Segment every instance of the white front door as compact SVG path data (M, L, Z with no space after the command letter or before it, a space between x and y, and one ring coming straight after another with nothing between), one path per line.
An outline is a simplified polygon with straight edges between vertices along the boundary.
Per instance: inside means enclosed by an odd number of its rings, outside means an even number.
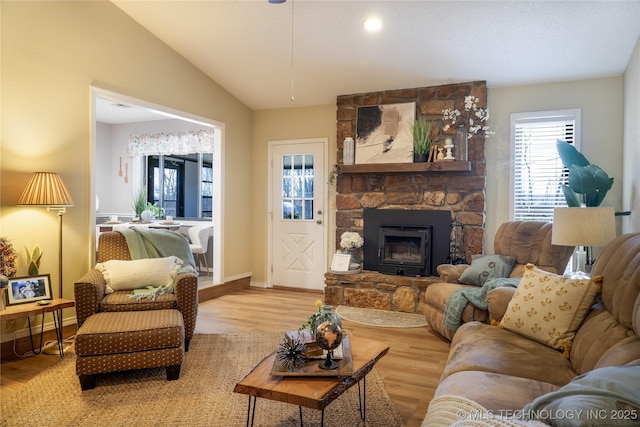
M270 149L271 158L270 215L270 248L271 276L270 285L305 289L322 290L324 286L324 274L326 270L326 232L325 209L326 190L325 177L325 163L326 139L272 142Z

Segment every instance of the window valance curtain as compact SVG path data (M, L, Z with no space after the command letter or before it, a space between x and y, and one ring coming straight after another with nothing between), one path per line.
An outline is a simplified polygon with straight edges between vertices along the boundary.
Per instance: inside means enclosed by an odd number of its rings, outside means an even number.
M202 129L195 131L188 131L173 133L162 133L150 134L130 135L127 152L130 157L139 156L160 155L206 153L213 153L215 137L215 129Z

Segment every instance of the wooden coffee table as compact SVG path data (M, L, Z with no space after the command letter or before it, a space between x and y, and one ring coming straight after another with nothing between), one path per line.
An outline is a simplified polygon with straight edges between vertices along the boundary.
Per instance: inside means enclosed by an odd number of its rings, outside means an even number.
M360 415L362 419L366 419L366 376L377 362L387 353L390 347L386 344L371 339L349 335L353 365L353 373L347 376L339 377L317 376L272 376L271 372L276 354L275 350L251 370L234 388L235 393L245 394L249 396L249 402L247 414L247 426L253 426L256 402L257 397L299 405L300 420L302 426L302 406L322 411L322 425L324 421L324 409L333 401L353 385L358 384L360 403ZM362 379L362 392L359 386Z

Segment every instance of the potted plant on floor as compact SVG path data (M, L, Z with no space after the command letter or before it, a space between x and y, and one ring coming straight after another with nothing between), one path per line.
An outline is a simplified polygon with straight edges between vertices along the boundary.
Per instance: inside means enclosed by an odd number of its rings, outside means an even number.
M414 149L414 162L426 162L428 154L432 144L431 135L432 122L424 118L419 118L414 121L412 129Z

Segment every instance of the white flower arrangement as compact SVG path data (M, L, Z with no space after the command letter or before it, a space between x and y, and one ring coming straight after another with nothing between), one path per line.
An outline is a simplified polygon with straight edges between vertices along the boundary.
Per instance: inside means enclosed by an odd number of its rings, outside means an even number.
M489 118L489 108L478 108L479 98L472 96L465 96L465 110L466 114L464 118L459 110L455 109L454 110L448 109L443 110L443 118L445 122L450 120L450 123L446 123L443 128L445 132L452 126L459 122L459 125L467 127L468 137L471 138L479 132L483 133L487 136L494 134L495 132L490 131L487 122Z
M340 244L341 248L346 249L353 249L362 247L364 243L364 239L356 232L344 232L341 236Z

